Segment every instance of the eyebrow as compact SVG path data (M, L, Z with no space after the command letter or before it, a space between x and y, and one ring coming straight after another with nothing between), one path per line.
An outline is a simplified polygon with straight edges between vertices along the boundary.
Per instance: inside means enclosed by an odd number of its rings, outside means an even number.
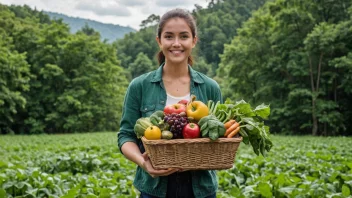
M181 34L189 34L189 32L185 31L183 32L179 33ZM175 34L172 32L166 32L163 34Z

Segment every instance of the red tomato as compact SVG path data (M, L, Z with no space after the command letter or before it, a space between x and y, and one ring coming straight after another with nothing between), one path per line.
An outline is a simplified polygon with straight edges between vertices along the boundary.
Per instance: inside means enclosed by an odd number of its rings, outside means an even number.
M200 129L198 125L194 123L189 123L183 128L182 132L184 139L199 138L200 136Z

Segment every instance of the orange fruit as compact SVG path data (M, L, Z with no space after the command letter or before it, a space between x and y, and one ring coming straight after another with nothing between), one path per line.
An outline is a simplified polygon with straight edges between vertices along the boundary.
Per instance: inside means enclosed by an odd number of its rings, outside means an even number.
M144 133L145 138L149 140L156 140L161 139L161 135L162 135L160 128L159 128L156 126L151 126L147 128Z

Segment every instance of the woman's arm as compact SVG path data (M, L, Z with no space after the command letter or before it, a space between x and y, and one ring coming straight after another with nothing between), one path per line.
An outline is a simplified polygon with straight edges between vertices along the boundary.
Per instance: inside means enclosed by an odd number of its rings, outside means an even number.
M152 177L165 176L177 171L179 170L177 169L155 170L152 166L150 161L146 153L143 154L141 153L137 144L138 140L134 131L134 125L141 116L140 110L141 102L141 91L139 87L139 83L136 83L136 81L132 81L127 90L124 101L122 116L120 124L120 130L118 134L118 145L122 153L126 158L135 163L149 173Z
M179 169L170 168L168 169L158 170L154 169L151 163L149 158L146 153L142 154L141 153L137 145L133 142L126 142L122 147L121 149L127 159L128 159L135 163L147 172L153 177L164 176L166 176L175 172L179 171Z

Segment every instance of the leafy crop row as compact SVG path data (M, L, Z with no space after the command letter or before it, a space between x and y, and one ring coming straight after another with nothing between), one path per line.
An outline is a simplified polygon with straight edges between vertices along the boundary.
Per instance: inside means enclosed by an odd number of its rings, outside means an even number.
M116 133L90 133L88 134L53 135L25 136L1 136L0 141L0 197L129 197L136 197L139 193L132 185L133 178L135 173L135 165L124 158L120 153L116 145ZM218 197L336 197L346 197L351 196L352 184L352 148L348 145L352 138L293 137L273 136L274 147L266 158L256 156L250 146L242 144L237 155L234 169L218 171L219 181Z

